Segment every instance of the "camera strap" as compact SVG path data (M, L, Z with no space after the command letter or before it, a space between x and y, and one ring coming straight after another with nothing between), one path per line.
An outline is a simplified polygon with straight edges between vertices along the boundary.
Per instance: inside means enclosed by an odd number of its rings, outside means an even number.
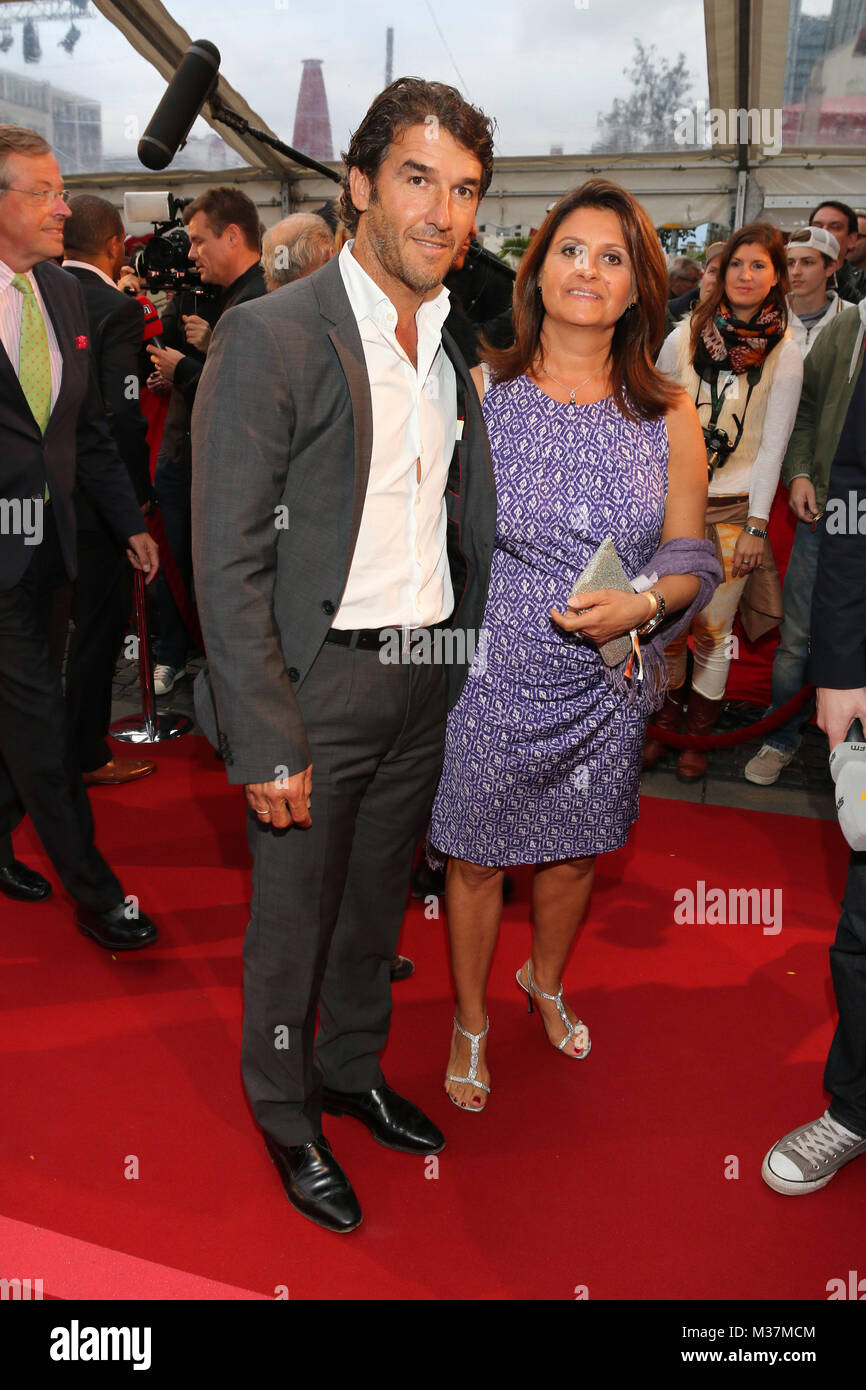
M736 449L742 437L747 409L753 390L760 380L763 369L763 361L747 371L748 391L741 417L732 412L732 417L737 427L737 432L728 452L728 457ZM709 382L711 397L711 413L707 428L716 429L720 412L726 397L726 391L718 392L718 372ZM696 406L708 404L699 402L700 386L699 382L695 400Z

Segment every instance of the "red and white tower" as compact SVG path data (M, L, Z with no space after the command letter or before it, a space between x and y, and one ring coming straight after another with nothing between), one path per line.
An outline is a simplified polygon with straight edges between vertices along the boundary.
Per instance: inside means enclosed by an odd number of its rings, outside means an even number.
M292 146L311 157L326 162L334 159L330 121L322 69L322 59L304 59L303 68L296 110Z

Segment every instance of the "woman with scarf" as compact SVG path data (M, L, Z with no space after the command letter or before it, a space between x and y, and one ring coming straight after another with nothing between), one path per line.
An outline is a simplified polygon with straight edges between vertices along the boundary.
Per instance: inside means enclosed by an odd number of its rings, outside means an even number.
M516 985L541 1017L547 1040L566 1059L585 1060L591 1048L588 1028L563 996L562 973L590 895L596 854L621 847L637 815L641 757L648 714L660 704L665 670L662 643L706 603L721 574L702 527L707 496L704 451L697 413L689 397L656 369L652 360L662 337L667 288L664 259L651 221L629 193L607 181L591 180L559 200L523 256L514 289L514 346L486 353L491 370L479 381L497 491L497 528L487 603L475 659L459 699L449 714L443 771L432 815L430 845L449 858L445 894L457 1002L445 1086L451 1101L473 1114L484 1109L488 1094L486 989L501 916L504 869L533 864L532 939L529 960L516 961ZM609 539L625 573L591 571L575 598L576 581ZM624 655L607 650L610 641L624 637Z
M746 626L750 637L770 629L781 617L781 596L767 537L768 519L799 400L803 373L802 357L788 323L786 303L788 284L786 250L778 229L758 221L744 226L729 239L722 256L716 290L666 339L656 365L685 389L697 407L706 440L709 482L706 526L724 569L724 581L690 626L694 639L694 668L685 726L687 733L706 734L713 728L724 695L731 656L731 634L737 610L746 601L755 620ZM679 731L684 706L688 631L666 648L669 688L663 707L653 722L660 728ZM677 776L685 782L700 779L706 770L707 754L698 748L684 750L677 761ZM644 751L644 768L655 766L665 750L658 740L649 740ZM760 598L753 590L762 581L774 584L771 597Z

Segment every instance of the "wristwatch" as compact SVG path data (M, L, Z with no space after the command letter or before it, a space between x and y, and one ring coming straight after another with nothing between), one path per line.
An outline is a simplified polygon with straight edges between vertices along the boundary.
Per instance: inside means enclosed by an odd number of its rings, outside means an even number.
M743 530L747 533L758 538L766 539L769 532L765 529L759 529L747 523L743 525Z
M666 606L664 597L657 589L652 589L646 592L655 600L656 607L649 619L637 629L639 635L649 635L658 627L665 618Z

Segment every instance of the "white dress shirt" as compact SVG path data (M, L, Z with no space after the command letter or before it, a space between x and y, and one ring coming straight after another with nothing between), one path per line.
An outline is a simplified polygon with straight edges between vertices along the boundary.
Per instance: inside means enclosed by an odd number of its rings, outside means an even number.
M11 284L15 272L0 259L0 340L17 375L19 371L19 357L21 324L24 295ZM53 409L59 394L62 372L62 354L54 330L51 318L40 293L33 271L26 272L31 283L45 323L49 350L51 382L51 408Z
M441 343L441 327L449 311L449 292L443 287L437 296L421 304L417 313L417 370L396 338L397 312L389 298L353 257L351 239L339 254L339 270L359 327L371 391L373 418L372 456L365 505L345 591L333 625L339 629L430 626L452 615L454 600L446 547L445 487L457 431L456 373Z

